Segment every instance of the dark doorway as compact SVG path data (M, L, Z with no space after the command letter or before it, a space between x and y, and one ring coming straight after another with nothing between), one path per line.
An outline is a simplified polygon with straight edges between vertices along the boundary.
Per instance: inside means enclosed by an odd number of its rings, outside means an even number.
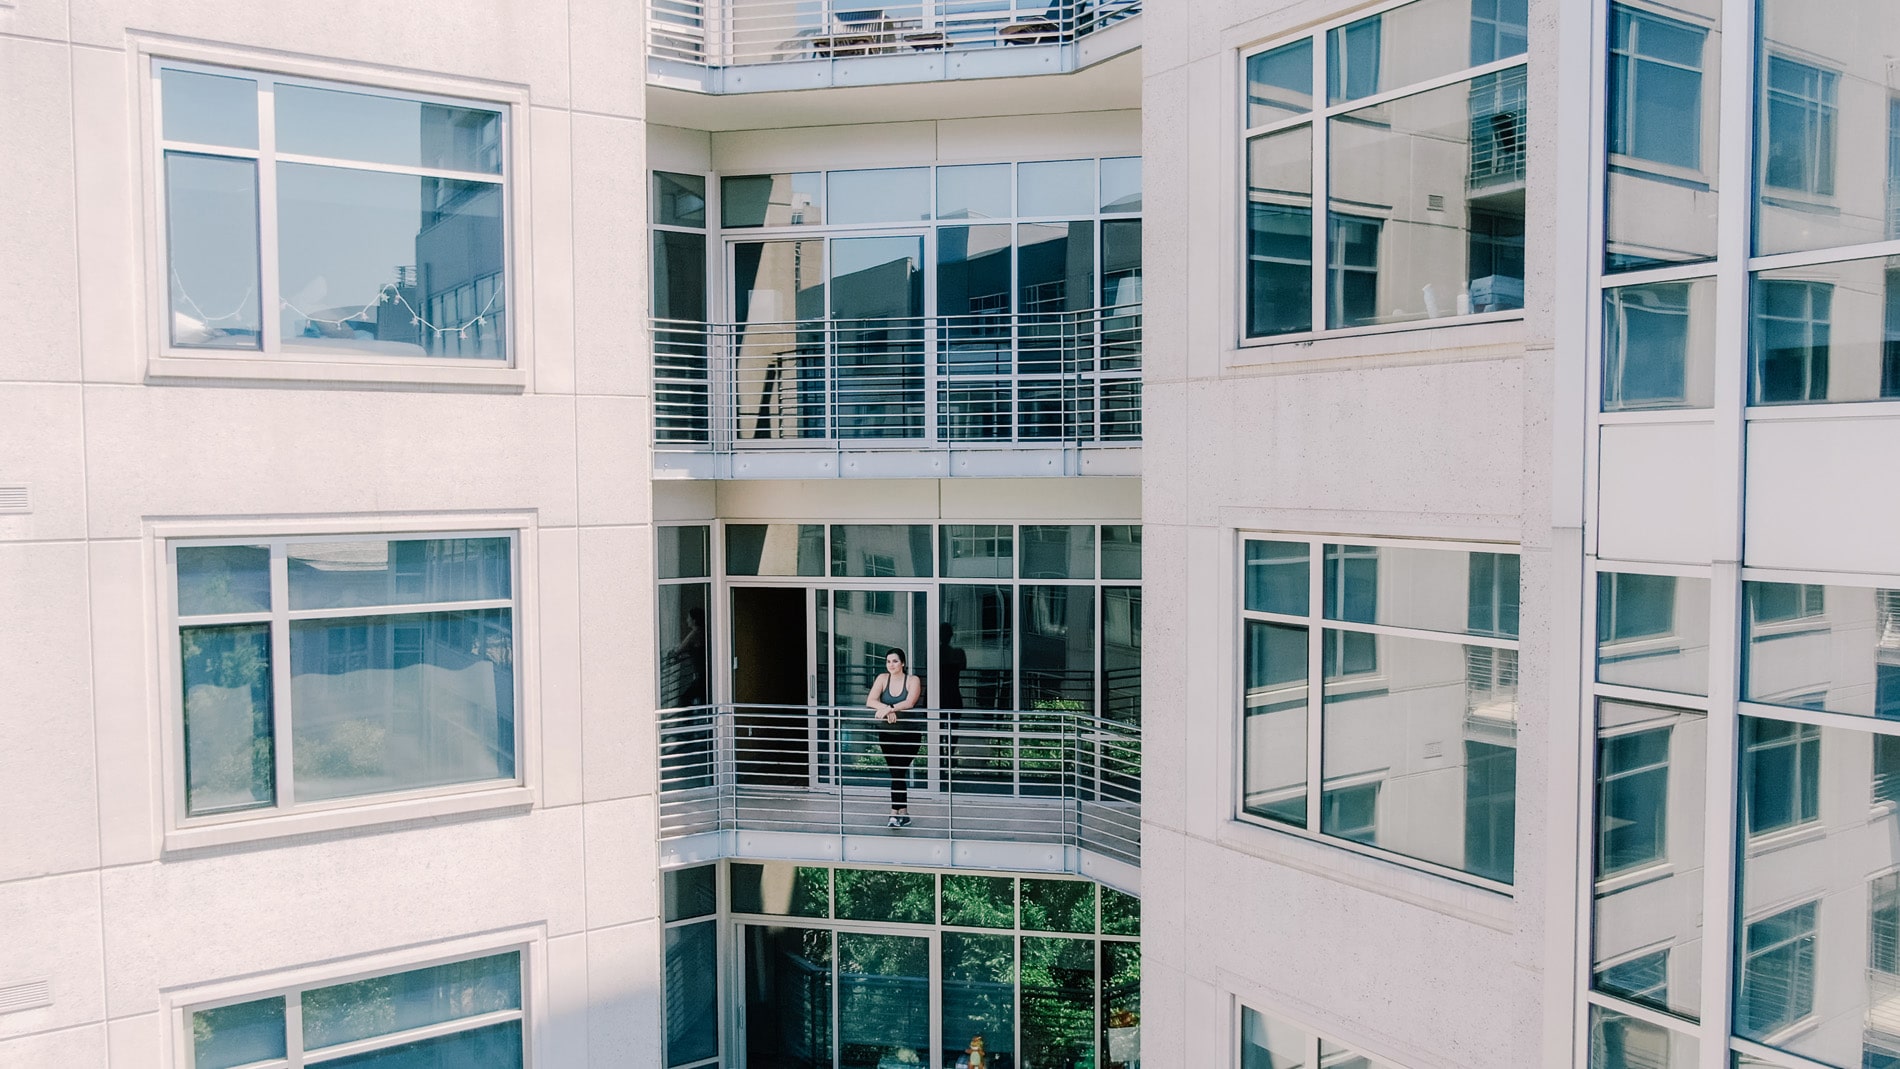
M808 659L806 590L795 588L734 587L733 592L733 695L736 706L738 777L742 784L808 787Z

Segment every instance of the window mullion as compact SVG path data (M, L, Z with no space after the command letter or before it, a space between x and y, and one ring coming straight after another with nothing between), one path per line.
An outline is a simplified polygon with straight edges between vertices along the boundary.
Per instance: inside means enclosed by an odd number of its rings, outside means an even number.
M1307 720L1306 747L1307 781L1306 830L1317 835L1321 816L1324 700L1323 647L1326 636L1322 626L1324 585L1323 543L1309 542L1309 575L1307 641Z
M1313 73L1313 99L1316 105L1311 117L1312 160L1310 222L1310 330L1325 331L1329 326L1326 316L1328 303L1326 265L1328 225L1328 186L1329 122L1324 105L1329 75L1325 33L1317 33L1312 37Z
M272 612L270 626L270 642L272 681L272 739L274 758L274 795L276 808L281 811L292 806L292 771L291 710L292 674L290 654L290 636L287 543L280 541L271 543L270 577Z
M302 1069L305 1063L301 1009L301 991L293 991L286 994L285 1020L288 1066L292 1069Z
M259 263L259 309L261 349L264 354L275 354L281 351L280 261L278 251L279 228L275 154L275 136L274 79L260 78L258 108L258 151L257 156Z

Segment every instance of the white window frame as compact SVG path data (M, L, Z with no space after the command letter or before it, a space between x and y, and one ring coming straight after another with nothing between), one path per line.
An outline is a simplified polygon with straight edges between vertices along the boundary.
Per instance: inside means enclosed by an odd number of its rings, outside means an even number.
M532 514L515 513L443 517L390 517L375 523L347 519L153 523L147 526L146 539L158 612L154 646L163 723L155 781L163 786L163 850L168 852L407 820L532 807L539 801L540 760L537 661L538 625L535 610L537 538ZM515 777L294 804L280 775L276 805L199 817L187 816L184 725L175 554L180 545L253 544L276 540L367 541L485 536L511 538L515 683ZM283 768L291 711L284 703L290 654L281 628L272 627L273 669L284 677L275 682L278 763ZM274 598L272 620L290 618L280 590Z
M152 382L214 378L373 384L395 383L528 389L533 383L531 258L521 252L530 246L528 168L528 98L525 89L492 83L364 68L339 62L135 37L144 220L139 232L144 242L143 330L145 380ZM479 176L502 186L503 277L507 359L389 356L339 350L268 349L277 311L264 305L275 298L276 257L268 165L259 166L260 350L177 348L170 343L170 296L164 176L165 144L161 132L160 70L167 67L256 79L260 82L259 150L219 149L223 155L269 159L271 120L262 90L280 80L341 91L481 108L501 113L502 174ZM363 169L390 170L373 163Z
M407 972L455 962L511 952L520 954L522 1005L519 1010L484 1016L483 1025L519 1019L523 1027L523 1067L531 1069L553 1064L548 1055L548 982L547 931L539 924L321 964L295 967L267 975L215 981L161 992L160 1018L168 1069L194 1069L195 1058L191 1017L196 1012L278 996L291 997L318 988ZM287 1058L258 1063L257 1069L291 1069L304 1065L297 1042L296 1021L286 1006ZM362 1045L373 1050L464 1028L444 1025L375 1037ZM448 1024L465 1025L472 1019L466 1018Z

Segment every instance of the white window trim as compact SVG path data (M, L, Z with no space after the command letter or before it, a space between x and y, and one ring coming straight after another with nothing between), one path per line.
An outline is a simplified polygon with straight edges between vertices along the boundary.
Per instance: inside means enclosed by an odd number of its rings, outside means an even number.
M142 242L143 284L138 289L144 307L135 309L142 326L135 334L143 343L143 378L152 384L173 380L271 380L363 385L398 384L487 388L511 392L533 389L533 307L530 166L529 96L524 86L362 66L349 63L132 34L129 55L136 106L143 219L135 233ZM164 204L156 92L158 64L169 61L324 83L375 93L434 97L494 107L503 114L504 275L509 355L507 362L446 357L394 358L351 354L232 352L172 348L166 323L169 300L164 233Z
M404 972L512 951L521 954L523 1045L524 1069L554 1064L548 1054L548 932L543 924L463 937L321 964L299 966L268 974L185 985L160 991L160 1024L168 1069L191 1069L194 1061L190 1016L193 1012L324 986ZM302 1065L295 1057L281 1064Z
M537 526L533 512L300 519L149 521L144 536L153 585L152 643L161 727L153 782L161 786L162 851L168 853L395 822L535 807L539 801L541 773L537 591ZM174 542L340 536L441 536L504 531L513 537L515 560L513 614L515 633L516 730L515 781L494 780L348 798L271 811L259 810L205 818L188 818L185 807L183 716L178 657L176 581L170 562Z

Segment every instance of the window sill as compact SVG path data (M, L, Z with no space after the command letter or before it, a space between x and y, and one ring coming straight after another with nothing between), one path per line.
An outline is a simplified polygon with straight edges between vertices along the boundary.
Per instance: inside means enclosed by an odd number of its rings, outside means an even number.
M1639 865L1616 872L1597 880L1593 889L1596 896L1600 897L1627 891L1637 887L1669 879L1678 874L1675 863L1666 858L1645 862Z
M325 384L382 385L465 386L518 392L526 389L528 378L525 369L500 365L496 362L444 361L433 363L320 360L259 356L197 356L172 352L151 358L147 367L146 380L156 384L171 380L262 380Z
M1523 312L1515 311L1480 317L1462 317L1352 330L1318 332L1242 340L1229 354L1228 366L1239 368L1363 357L1423 357L1442 352L1457 352L1490 358L1520 354L1526 337Z
M1825 840L1828 836L1827 828L1818 820L1812 820L1792 827L1748 836L1745 848L1745 856L1752 858L1772 853L1798 845Z
M534 788L518 785L469 792L422 797L394 798L354 805L171 829L163 837L162 852L167 854L234 845L298 835L338 831L400 821L419 820L531 808L536 801Z

